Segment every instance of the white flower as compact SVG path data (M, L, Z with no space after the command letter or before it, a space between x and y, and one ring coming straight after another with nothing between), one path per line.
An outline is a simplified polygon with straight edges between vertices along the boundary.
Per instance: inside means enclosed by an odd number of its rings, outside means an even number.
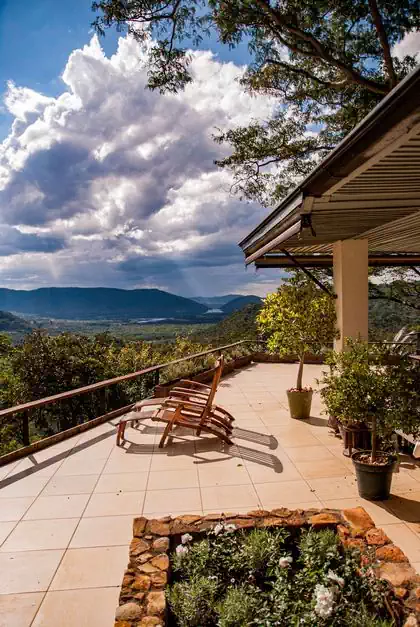
M230 533L236 530L236 525L234 524L226 524L224 528L226 533Z
M214 529L213 531L216 536L220 534L222 532L224 528L223 524L219 523L214 527Z
M181 536L181 541L183 545L184 545L193 540L193 538L190 534L186 533Z
M181 544L176 547L176 554L180 556L182 556L188 553L189 550L187 546L185 546L182 544Z
M293 561L293 558L290 556L284 556L286 557L281 557L279 560L279 566L283 568L286 568L290 566Z
M335 594L333 590L326 587L318 583L315 588L315 596L316 600L315 613L322 618L328 618L332 614L334 603L334 598Z
M208 579L211 580L218 580L218 577L213 575L214 576L209 576Z
M230 581L232 584L235 583L235 579L233 578L232 577Z
M340 577L335 573L331 570L329 570L329 572L327 574L327 578L332 581L338 584L341 588L343 587L345 583L344 579Z

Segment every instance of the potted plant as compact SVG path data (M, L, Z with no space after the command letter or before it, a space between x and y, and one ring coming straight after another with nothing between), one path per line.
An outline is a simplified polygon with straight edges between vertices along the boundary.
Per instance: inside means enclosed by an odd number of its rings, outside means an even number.
M366 399L369 393L370 378L369 361L369 350L368 345L362 342L354 344L348 339L348 351L330 352L325 361L330 367L329 372L324 372L322 379L317 382L323 386L321 390L321 396L329 416L329 426L339 432L343 441L344 449L349 451L350 457L353 448L360 449L370 448L370 434L369 427L366 423Z
M276 293L270 294L265 299L257 320L260 329L267 341L268 350L281 356L290 355L296 355L299 362L296 385L287 391L289 407L292 418L302 419L309 418L310 414L313 392L312 388L303 386L303 372L305 357L308 353L318 354L333 340L335 333L335 309L333 299L305 277L297 276L283 283Z
M320 394L325 398L339 390L342 394L336 406L340 420L346 419L353 424L365 423L371 427L371 449L354 452L352 458L356 473L359 495L369 500L383 500L389 498L393 472L397 458L394 451L390 451L392 434L398 429L417 437L420 433L420 380L418 371L408 357L404 358L397 364L389 363L388 351L379 345L369 346L366 342L347 340L345 352L334 356L336 368L322 380L328 388ZM345 386L341 387L340 378L346 378ZM346 367L342 368L343 362Z

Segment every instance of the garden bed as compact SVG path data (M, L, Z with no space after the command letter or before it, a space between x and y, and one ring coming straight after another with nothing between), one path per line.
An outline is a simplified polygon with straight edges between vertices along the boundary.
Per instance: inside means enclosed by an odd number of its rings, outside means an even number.
M383 531L375 528L373 521L362 508L340 511L324 510L292 511L282 508L268 512L259 510L245 515L189 515L151 520L141 517L134 520L128 567L124 575L115 627L202 627L209 626L232 627L286 625L369 627L415 626L420 615L420 580L400 549L392 544Z

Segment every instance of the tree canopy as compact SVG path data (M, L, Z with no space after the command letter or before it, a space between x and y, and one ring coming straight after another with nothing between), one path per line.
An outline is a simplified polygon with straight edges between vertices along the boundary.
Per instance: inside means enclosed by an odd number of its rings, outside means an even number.
M188 50L199 45L206 36L215 33L221 43L233 48L244 42L248 45L251 60L240 82L252 93L274 95L279 101L273 118L265 121L254 120L246 127L234 128L216 133L216 141L230 146L231 154L218 162L219 166L231 169L235 180L234 188L243 196L268 204L280 198L330 150L415 66L415 59L408 55L401 59L393 55L393 48L407 33L420 27L420 4L417 0L233 0L101 0L93 2L93 9L99 12L94 24L99 34L115 24L118 29L127 29L138 41L147 42L152 35L154 43L148 46L149 88L176 93L193 80L189 70L190 57Z

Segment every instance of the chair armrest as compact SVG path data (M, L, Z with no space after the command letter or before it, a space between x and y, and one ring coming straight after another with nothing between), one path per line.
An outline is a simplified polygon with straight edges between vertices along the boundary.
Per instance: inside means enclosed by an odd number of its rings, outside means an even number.
M211 386L203 383L191 381L189 380L182 380L178 382L177 386L196 388L203 388L206 390L211 390Z
M195 398L206 401L208 397L208 395L198 391L179 388L172 388L169 394L170 397L179 395L180 396L191 397Z

